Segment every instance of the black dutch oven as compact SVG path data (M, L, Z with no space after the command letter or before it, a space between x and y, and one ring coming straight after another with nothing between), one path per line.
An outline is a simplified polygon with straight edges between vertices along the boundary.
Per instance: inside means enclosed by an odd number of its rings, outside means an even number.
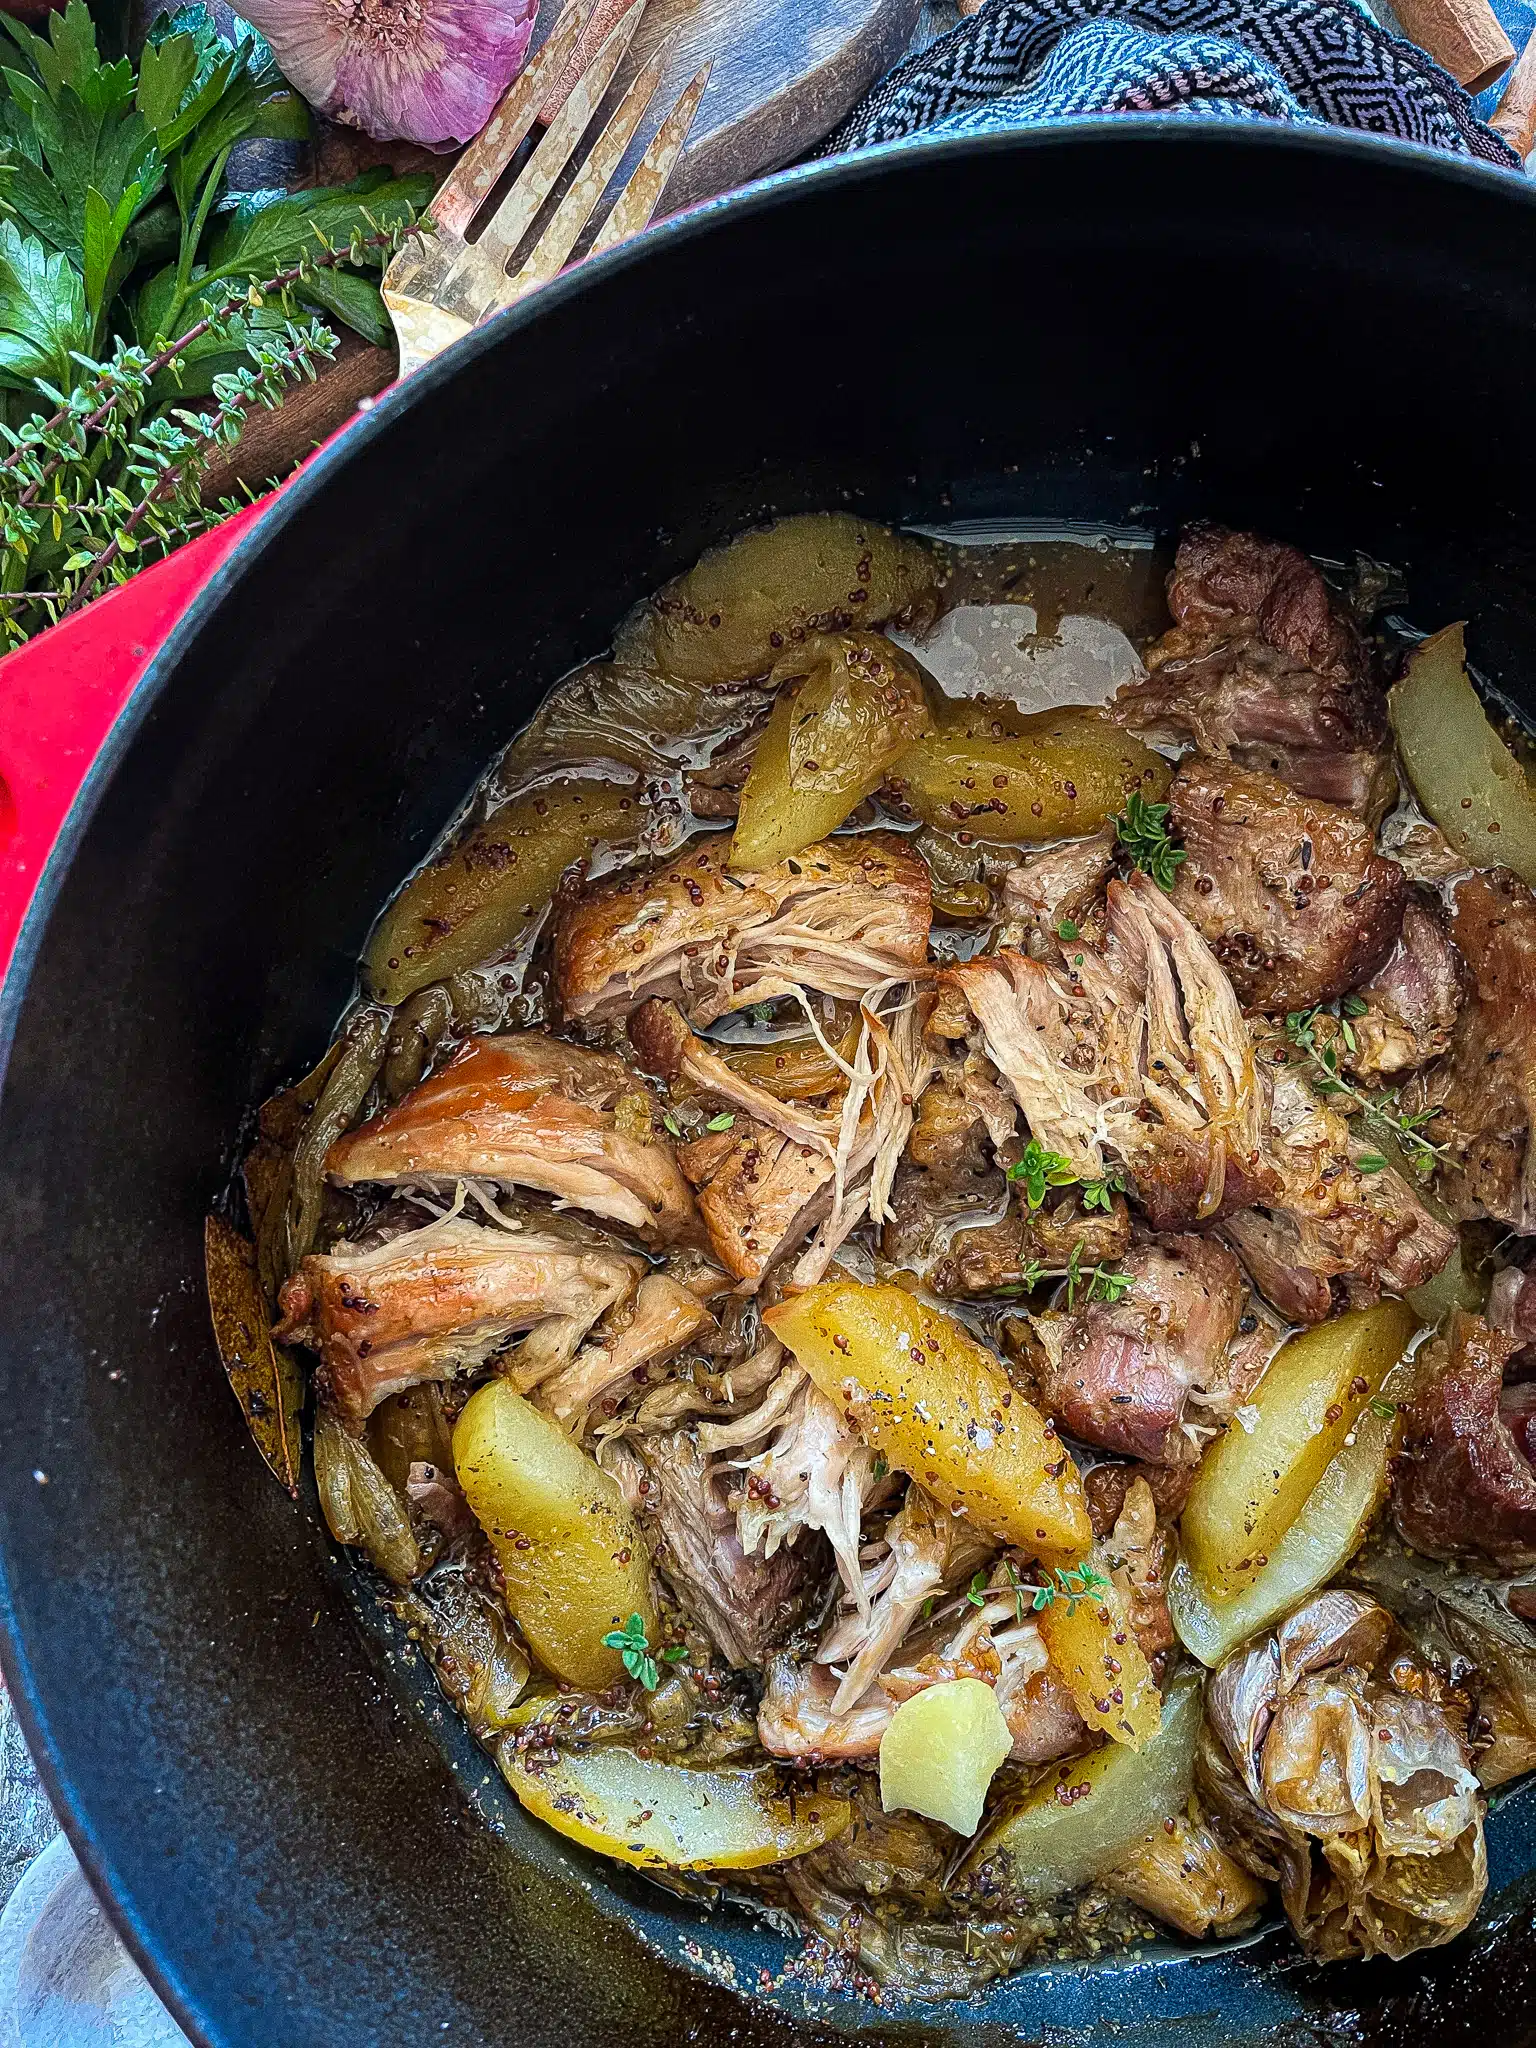
M1313 1971L1277 1932L1216 1956L1177 1951L1020 1976L970 2006L884 2009L783 1970L798 1946L730 1909L706 1917L526 1821L304 1503L291 1504L259 1463L213 1354L201 1281L200 1228L248 1106L317 1055L347 997L370 916L553 678L601 648L623 609L722 535L768 512L849 504L894 521L1034 515L1171 528L1195 513L1408 564L1419 621L1469 617L1482 671L1536 711L1536 198L1519 179L1340 134L1125 121L1021 138L904 148L800 172L701 211L556 285L394 393L273 510L178 631L112 735L48 870L3 999L8 1065L0 1108L0 1559L8 1680L68 1832L131 1947L195 2040L228 2048L762 2044L859 2035L893 2040L1374 2041L1513 2043L1536 2038L1535 1801L1515 1797L1489 1823L1494 1885L1478 1928L1411 1963Z

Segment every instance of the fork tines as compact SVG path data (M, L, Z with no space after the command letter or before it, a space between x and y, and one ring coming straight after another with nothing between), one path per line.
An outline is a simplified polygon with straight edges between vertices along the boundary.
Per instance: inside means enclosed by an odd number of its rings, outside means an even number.
M411 235L385 273L382 291L398 334L402 377L490 315L551 279L564 267L596 210L660 86L676 41L671 37L650 56L584 153L581 144L638 28L647 0L632 0L576 81L476 241L467 236L514 156L532 131L551 85L560 78L591 19L595 0L570 0L547 40L510 88L481 134L463 156L427 211L432 233ZM706 64L684 90L615 200L591 253L614 247L648 225L683 147L709 75ZM553 207L515 271L508 269L553 199Z

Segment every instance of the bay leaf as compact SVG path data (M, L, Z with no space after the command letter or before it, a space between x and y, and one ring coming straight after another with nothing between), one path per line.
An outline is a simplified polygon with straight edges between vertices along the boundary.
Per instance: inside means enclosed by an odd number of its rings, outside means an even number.
M205 1267L214 1334L224 1367L261 1457L290 1494L297 1498L301 1453L300 1419L304 1396L303 1376L294 1355L274 1343L257 1271L254 1246L220 1217L210 1214L205 1223Z

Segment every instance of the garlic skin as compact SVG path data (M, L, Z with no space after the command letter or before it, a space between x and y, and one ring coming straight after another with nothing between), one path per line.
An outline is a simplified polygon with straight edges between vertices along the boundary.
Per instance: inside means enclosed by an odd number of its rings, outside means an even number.
M264 34L284 75L318 112L382 140L404 140L442 151L471 139L479 132L528 53L538 0L241 0L239 11Z

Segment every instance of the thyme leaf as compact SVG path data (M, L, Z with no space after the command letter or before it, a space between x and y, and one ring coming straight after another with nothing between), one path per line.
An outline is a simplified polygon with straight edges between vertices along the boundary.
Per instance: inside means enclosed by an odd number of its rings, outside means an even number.
M1146 873L1165 893L1172 890L1177 869L1188 858L1185 849L1176 843L1166 827L1171 807L1167 804L1150 804L1134 791L1127 801L1126 810L1114 819L1118 841L1129 853L1134 866Z
M1020 1159L1006 1169L1009 1182L1022 1182L1030 1211L1035 1211L1042 1207L1048 1188L1074 1184L1077 1178L1066 1159L1062 1155L1042 1147L1036 1139L1030 1138Z
M639 1613L633 1613L623 1629L609 1631L602 1639L603 1645L619 1651L625 1670L648 1692L655 1692L660 1682L660 1674L655 1656L651 1653L643 1618Z

